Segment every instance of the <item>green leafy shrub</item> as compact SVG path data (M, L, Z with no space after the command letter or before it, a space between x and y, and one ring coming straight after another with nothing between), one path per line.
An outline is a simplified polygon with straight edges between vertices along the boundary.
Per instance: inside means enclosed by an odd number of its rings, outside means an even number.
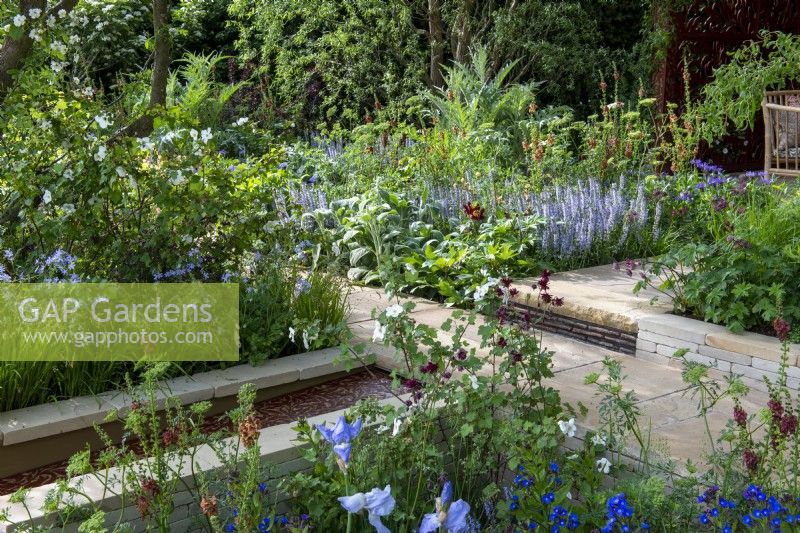
M346 283L342 278L318 270L305 272L284 267L277 264L268 265L263 261L258 264L251 280L243 285L240 303L241 358L257 364L271 358L335 345L340 341L346 329L345 322L349 311L346 301L347 292Z
M349 127L361 123L377 102L383 105L400 105L420 89L425 68L420 36L412 24L413 10L407 4L395 3L388 7L385 3L368 0L349 2L317 0L304 2L285 0L270 2L252 2L248 0L238 0L231 4L230 12L236 18L241 36L238 46L245 61L253 61L262 65L262 75L269 83L266 103L276 114L304 124L308 129L323 128L338 122Z

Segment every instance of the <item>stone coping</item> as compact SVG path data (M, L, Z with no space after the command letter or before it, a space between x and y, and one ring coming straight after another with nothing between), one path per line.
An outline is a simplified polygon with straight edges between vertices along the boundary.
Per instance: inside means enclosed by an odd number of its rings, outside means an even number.
M777 338L751 332L735 333L722 326L687 317L667 314L641 318L638 322L639 339L677 348L687 348L691 352L697 352L713 358L725 360L747 366L753 364L751 358L780 364L783 350L782 344ZM797 367L800 354L800 344L790 344L788 352L788 366ZM731 358L726 358L726 354L731 354Z
M300 448L295 442L296 432L292 429L296 422L261 428L258 440L262 461L272 465L292 465L288 470L284 468L283 475L302 469ZM111 514L108 518L116 518L118 513L123 511L134 502L122 500L121 494L121 485L116 480L120 478L121 470L116 467L103 472L103 479L113 480L105 483L92 474L77 476L67 481L71 487L77 487L104 511ZM28 524L41 525L50 514L40 509L50 491L57 487L55 483L29 489L27 496L27 509L21 504L10 504L11 495L0 496L0 510L9 510L7 524L0 523L0 533L10 533L25 530ZM211 472L224 465L210 445L203 445L194 449L193 462L185 459L172 465L179 474L184 487L193 487L194 477L198 471ZM309 424L331 424L347 411L343 409L308 418ZM400 405L401 398L389 398L379 401L382 403ZM223 441L223 447L235 446L237 437L231 437ZM150 459L141 459L142 464Z
M610 264L571 271L555 273L550 277L550 292L552 296L564 298L564 305L558 308L550 307L548 312L635 334L637 330L637 323L640 318L672 312L672 305L669 299L651 289L645 289L636 296L631 292L636 280L627 276L624 271L616 271ZM537 306L538 292L535 288L538 278L517 280L514 286L520 291L513 301L520 306Z
M161 381L157 397L158 404L161 409L167 397L175 397L184 405L201 401L236 396L242 385L252 383L258 390L337 373L344 369L335 367L334 361L340 354L340 347L335 347L269 360L258 366L244 364ZM122 415L129 409L132 399L128 393L121 391L110 391L93 396L84 396L0 413L0 455L4 446L9 446L91 427L104 421L114 409Z

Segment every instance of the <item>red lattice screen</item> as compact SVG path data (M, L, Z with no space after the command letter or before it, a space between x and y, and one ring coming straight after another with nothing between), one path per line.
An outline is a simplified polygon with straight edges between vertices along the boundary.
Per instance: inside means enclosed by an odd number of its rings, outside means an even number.
M665 63L656 76L655 85L660 102L679 102L683 100L682 60L685 53L689 61L690 85L695 93L712 78L713 69L729 60L727 53L758 37L759 30L764 29L789 33L800 33L800 0L698 0L689 8L671 15L675 30L673 43L667 55ZM712 160L730 170L757 169L763 167L763 121L760 115L756 120L755 130L746 132L741 136L733 136L723 139L717 144L703 147L701 157Z

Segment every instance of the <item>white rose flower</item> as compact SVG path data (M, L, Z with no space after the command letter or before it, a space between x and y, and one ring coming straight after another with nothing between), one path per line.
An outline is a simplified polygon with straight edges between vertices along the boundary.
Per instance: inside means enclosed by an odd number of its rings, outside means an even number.
M64 9L59 9L57 13L60 19L66 17L67 13L68 12Z
M20 14L21 15L17 15L13 18L13 22L16 27L22 27L28 19L25 16Z
M473 375L469 375L469 378L471 386L473 390L478 390L479 386L479 382L477 376Z
M29 15L31 19L38 19L40 15L41 17L42 10L38 8L33 8L28 11L28 15Z
M372 338L372 342L377 343L383 343L387 332L387 326L381 324L377 321L375 321L375 325Z
M37 42L41 42L41 31L35 28L29 32L29 37L33 40Z
M568 437L574 437L577 429L574 418L571 418L567 421L558 421L558 425L562 433Z
M52 199L52 195L50 191L46 189L45 189L42 196L42 202L46 205L50 203Z
M191 138L196 141L198 137L198 133L196 129L191 129L189 132Z
M386 309L385 312L387 317L394 318L399 317L404 311L403 305L398 304L394 304Z
M47 18L46 22L47 26L51 28L55 26L56 20L56 18L52 15L51 15Z
M601 457L600 459L596 461L597 471L608 475L611 465L612 466L611 462L605 457Z

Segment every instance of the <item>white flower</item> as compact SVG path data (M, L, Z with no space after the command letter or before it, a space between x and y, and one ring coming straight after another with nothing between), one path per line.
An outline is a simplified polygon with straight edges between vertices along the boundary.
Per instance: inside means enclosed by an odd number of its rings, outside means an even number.
M39 18L40 15L41 17L42 10L38 8L33 8L28 11L28 15L29 15L31 19L35 19Z
M196 141L198 137L198 133L196 129L191 129L189 133L191 138Z
M107 154L107 148L104 146L100 146L98 149L97 153L94 155L94 159L99 162L103 161L105 158Z
M242 126L248 122L249 122L249 118L247 117L241 117L234 123L238 126Z
M375 321L375 325L373 333L372 340L375 343L383 343L387 330L387 326L381 324L377 321Z
M471 374L469 377L470 382L473 389L473 390L477 390L479 388L479 384L477 376Z
M73 178L73 171L70 169L65 169L63 173L63 177L68 180L72 180Z
M208 143L213 137L210 127L206 129L202 130L201 135L201 139L204 143Z
M622 102L617 101L609 104L608 104L607 108L610 110L614 109L618 107L624 107L624 103Z
M478 302L484 299L488 293L491 288L497 284L498 279L494 278L489 278L487 282L477 288L472 298L477 302Z
M50 191L46 189L45 189L42 196L42 202L46 205L50 203L52 199L52 195Z
M612 466L611 462L605 457L601 457L600 459L596 461L597 471L608 475L611 465Z
M139 138L138 141L139 145L142 150L146 150L148 151L153 149L155 145L149 137L142 137L144 138Z
M106 115L98 115L94 117L94 120L98 125L101 129L105 129L109 127L110 125L111 124Z
M67 216L70 215L75 212L75 206L72 204L67 203L69 204L62 204L61 208Z
M82 94L86 97L91 97L94 93L94 91L92 87L86 87L82 89Z
M290 327L288 331L289 338L290 342L294 343L295 342L295 338L296 330L292 327Z
M503 305L508 305L510 297L510 289L504 285L502 285L498 288L500 288L502 295L502 301Z
M43 120L40 120L39 125L41 129L49 129L52 125L52 124L49 120L45 119L41 119Z
M52 69L54 73L59 73L66 65L67 64L63 62L51 61L50 65L51 71Z
M574 437L577 429L574 418L571 418L567 421L562 420L558 421L558 425L562 433L568 437Z
M51 49L62 54L66 54L67 48L62 42L55 41L57 42L52 42L50 46Z
M402 422L402 418L395 418L392 429L392 436L394 437L398 435Z
M29 32L29 37L33 40L37 42L41 41L41 31L35 28Z
M572 500L573 498L572 493L568 491L566 495L569 500Z
M67 14L66 10L64 9L59 9L59 11L57 13L59 17L60 18L64 18Z
M121 178L127 177L128 175L126 171L123 167L119 166L115 168L117 175Z
M77 35L71 35L68 42L70 43L68 44L75 44L79 42L80 41L80 37Z
M185 177L183 175L182 170L178 170L175 176L169 180L172 185L174 186L178 186L182 184L186 181Z
M20 27L24 25L27 19L24 15L18 14L20 15L16 15L13 19L13 22L16 27Z
M51 28L55 26L56 20L55 16L49 15L46 21L47 26Z
M606 446L607 441L605 436L599 433L593 435L591 440L591 444L601 446Z
M403 313L404 309L401 304L394 304L386 309L385 312L387 317L394 318L399 317Z
M302 340L304 348L307 350L309 349L310 341L309 336L306 330L304 330L302 334Z

